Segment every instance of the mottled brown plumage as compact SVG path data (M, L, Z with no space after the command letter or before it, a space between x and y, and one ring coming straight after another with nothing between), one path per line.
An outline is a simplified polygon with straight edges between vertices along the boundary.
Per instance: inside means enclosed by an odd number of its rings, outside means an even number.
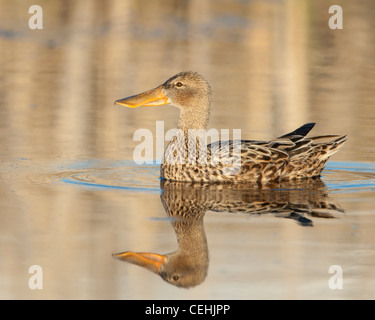
M165 180L161 180L161 199L167 215L170 219L177 238L178 247L175 251L164 254L128 251L114 254L115 258L143 267L157 274L167 282L178 287L188 288L198 285L204 281L207 275L209 266L209 251L204 226L204 216L207 211L222 212L251 215L272 214L276 217L294 220L303 227L310 227L314 224L311 218L334 218L340 216L343 211L329 196L325 185L319 178L275 183L264 184L260 187L256 184L243 183L239 184L203 183L189 183Z
M306 138L307 133L312 129L315 123L308 123L290 133L270 141L239 140L225 141L219 141L206 145L208 124L212 101L211 89L208 83L200 74L193 72L182 72L172 77L162 85L156 88L138 95L116 101L115 103L129 107L148 106L171 104L180 109L180 116L177 134L166 149L161 167L161 177L167 180L196 182L253 182L278 181L314 177L320 175L329 157L337 151L346 140L346 136L329 135Z

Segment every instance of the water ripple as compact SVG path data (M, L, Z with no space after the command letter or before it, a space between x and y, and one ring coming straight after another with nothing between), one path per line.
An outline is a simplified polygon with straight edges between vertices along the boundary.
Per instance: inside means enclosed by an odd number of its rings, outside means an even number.
M111 163L99 161L84 161L70 164L68 168L58 172L48 174L50 179L87 188L106 189L117 189L135 192L160 193L160 168L158 164L142 165L136 165L130 161L121 161Z
M370 163L356 162L328 162L328 163L323 173L323 180L327 185L330 190L334 192L340 192L347 193L369 191L375 191L375 164Z
M160 165L155 163L147 165L137 165L130 161L124 161L106 162L98 160L91 160L71 163L62 170L51 172L39 177L39 180L52 180L75 185L86 188L107 189L118 189L133 192L160 193ZM323 180L331 192L338 193L349 193L363 191L375 191L375 164L358 162L328 162L323 174Z

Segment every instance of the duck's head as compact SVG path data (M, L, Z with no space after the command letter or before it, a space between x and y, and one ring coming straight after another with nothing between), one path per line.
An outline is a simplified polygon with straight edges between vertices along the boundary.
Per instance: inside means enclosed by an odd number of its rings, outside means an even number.
M185 255L178 252L164 255L153 253L140 253L127 251L122 253L112 254L115 258L137 265L149 270L158 275L167 282L178 287L189 288L199 284L207 277L208 259L202 259L202 261L196 258L192 259Z
M209 113L211 105L212 96L210 86L206 80L198 73L194 72L182 72L167 80L165 83L155 88L136 95L115 101L115 104L132 108L141 107L157 106L171 104L177 107L181 110L180 125L190 128L200 127L206 127L208 122Z

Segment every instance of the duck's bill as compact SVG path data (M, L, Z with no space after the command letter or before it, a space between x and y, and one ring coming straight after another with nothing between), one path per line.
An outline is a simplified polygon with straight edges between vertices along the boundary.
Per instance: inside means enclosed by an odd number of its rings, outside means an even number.
M162 90L162 86L153 89L139 94L115 101L115 104L131 108L134 108L142 106L143 107L154 106L158 106L168 104L169 102L168 98L163 94Z
M145 268L157 274L158 274L160 268L165 262L166 257L163 255L152 253L147 253L127 252L123 252L121 253L113 254L114 257L131 263Z

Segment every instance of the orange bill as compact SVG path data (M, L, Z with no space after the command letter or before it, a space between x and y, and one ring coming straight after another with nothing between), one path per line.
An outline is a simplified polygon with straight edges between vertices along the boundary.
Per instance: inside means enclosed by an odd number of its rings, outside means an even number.
M158 274L160 268L165 262L166 257L163 255L152 253L147 253L127 252L123 252L121 253L113 254L114 257L131 263L145 268L157 274Z
M115 104L131 108L134 108L142 106L146 107L149 106L156 106L168 104L169 102L168 98L163 94L162 90L163 86L159 86L159 87L153 89L139 94L115 101Z

